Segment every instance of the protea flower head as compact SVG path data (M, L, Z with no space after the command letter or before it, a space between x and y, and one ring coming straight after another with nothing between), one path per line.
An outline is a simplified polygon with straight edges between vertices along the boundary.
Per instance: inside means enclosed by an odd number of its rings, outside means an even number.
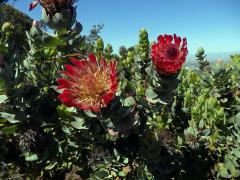
M183 38L183 40L175 34L173 35L160 35L158 38L158 42L152 45L151 50L151 55L153 63L160 74L173 74L178 72L181 68L186 59L187 53L188 55L187 43L186 38Z
M105 59L100 59L100 62L98 63L96 58L93 54L89 54L89 59L84 59L80 60L73 58L69 59L74 65L68 65L70 64L65 65L65 71L62 72L65 77L57 79L58 85L59 83L58 89L63 89L63 91L58 97L62 102L64 104L69 107L75 107L79 108L83 110L90 110L95 112L99 112L101 108L107 107L107 106L114 97L118 86L117 80L116 63L115 61L110 61L110 64L108 65Z
M73 8L73 4L78 0L34 0L30 5L29 10L35 9L34 8L38 5L36 4L40 3L42 7L46 10L47 13L51 15L55 14L55 13L60 11L62 9L71 9Z

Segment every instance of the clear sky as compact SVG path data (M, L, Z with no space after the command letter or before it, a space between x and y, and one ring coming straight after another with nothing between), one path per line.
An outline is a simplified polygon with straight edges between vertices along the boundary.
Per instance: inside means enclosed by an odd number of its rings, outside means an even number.
M115 52L121 45L125 45L128 47L137 43L138 39L139 29L143 27L147 29L151 41L155 40L159 34L171 34L175 33L181 36L186 36L190 53L192 55L199 46L203 46L206 50L206 51L211 53L240 51L240 0L156 0L79 0L77 4L77 18L82 24L84 28L82 34L88 34L91 27L95 24L104 23L104 28L101 34L105 43L109 43L113 45ZM41 19L41 11L39 7L30 12L28 10L29 4L32 0L19 0L13 5L18 9L35 19Z

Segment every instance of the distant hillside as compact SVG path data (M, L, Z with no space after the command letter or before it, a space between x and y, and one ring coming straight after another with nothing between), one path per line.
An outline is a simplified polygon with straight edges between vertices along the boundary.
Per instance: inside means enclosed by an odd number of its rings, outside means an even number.
M240 54L240 51L238 52L216 53L209 53L205 54L207 55L208 62L213 63L220 59L225 62L229 61L230 57L230 55L236 54ZM196 59L195 55L191 54L189 54L187 60L185 64L185 67L196 67L198 63Z

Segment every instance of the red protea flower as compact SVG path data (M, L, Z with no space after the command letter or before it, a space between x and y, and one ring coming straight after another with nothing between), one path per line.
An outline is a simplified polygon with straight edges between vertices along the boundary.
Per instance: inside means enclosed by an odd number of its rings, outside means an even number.
M75 107L79 108L83 110L90 110L95 112L99 112L101 108L105 108L114 97L118 86L116 74L117 74L116 69L116 61L110 61L110 65L108 65L105 59L101 59L99 65L97 62L96 57L92 54L89 55L89 60L86 59L80 60L73 58L69 59L75 66L69 64L65 65L65 71L61 72L67 77L65 78L61 78L57 80L58 84L59 84L58 89L64 89L62 93L58 97L62 102L64 104L69 107Z
M186 37L185 39L184 37L183 40L175 34L173 36L171 35L163 35L165 36L160 35L158 38L158 42L154 44L151 48L151 54L153 63L156 67L157 70L162 74L172 74L177 73L177 71L181 69L182 66L186 59L187 54L188 54Z

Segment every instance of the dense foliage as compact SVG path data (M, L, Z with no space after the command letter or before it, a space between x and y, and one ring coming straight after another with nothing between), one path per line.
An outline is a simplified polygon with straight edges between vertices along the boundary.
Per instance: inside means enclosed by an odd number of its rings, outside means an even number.
M27 50L28 48L28 44L27 39L25 34L27 34L25 32L30 29L32 23L32 19L28 16L20 12L11 6L7 4L4 4L6 5L0 7L0 26L2 26L5 22L5 21L10 23L15 27L13 32L12 30L12 33L11 40L8 42L12 44L11 45L9 48L11 48L15 50L14 54L15 53L17 53L20 55L24 54Z
M40 2L43 7L43 18L41 23L33 21L31 28L26 32L29 51L24 55L15 55L11 40L17 27L13 22L6 22L2 25L0 40L0 160L0 179L151 179L232 179L240 177L240 55L233 55L227 65L220 61L212 65L208 64L203 47L195 53L200 67L196 69L186 69L182 67L188 53L186 40L174 35L160 35L157 41L151 45L148 38L148 32L144 29L140 29L139 43L131 48L121 47L118 55L114 54L110 44L105 45L103 40L99 37L93 44L92 40L96 37L101 26L95 28L89 36L81 36L82 26L76 19L76 9L71 0L66 1L50 1L52 6L45 6L46 0L36 1L31 5L32 9ZM42 24L54 30L52 34L44 30Z

